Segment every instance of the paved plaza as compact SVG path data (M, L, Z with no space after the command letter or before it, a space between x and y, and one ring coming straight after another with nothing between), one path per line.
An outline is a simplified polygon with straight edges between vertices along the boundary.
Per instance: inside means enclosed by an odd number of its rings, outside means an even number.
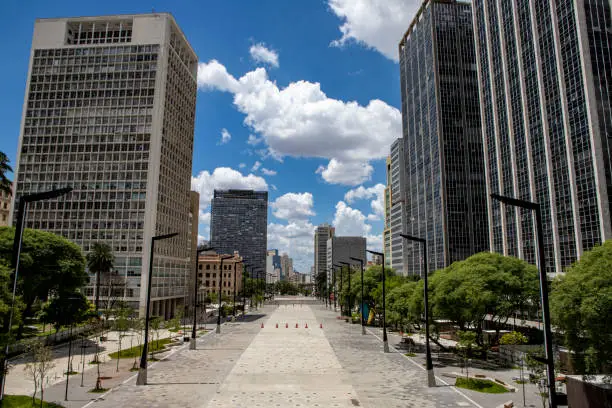
M124 374L108 385L114 387L110 392L96 396L85 391L71 391L71 401L65 403L59 390L65 383L56 384L51 391L52 399L69 407L113 408L122 407L195 407L199 408L276 407L363 407L376 408L481 407L494 405L478 405L450 386L427 388L423 368L398 353L383 354L380 340L373 334L361 335L361 327L336 319L337 314L321 305L280 304L268 306L250 313L244 321L224 323L221 334L212 332L199 338L196 351L190 350L186 344L169 351L164 359L151 365L148 374L148 386L135 386L135 374L123 369Z

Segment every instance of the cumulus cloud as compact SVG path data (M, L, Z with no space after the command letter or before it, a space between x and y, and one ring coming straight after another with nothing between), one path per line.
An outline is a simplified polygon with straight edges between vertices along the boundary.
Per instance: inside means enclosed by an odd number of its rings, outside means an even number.
M256 161L253 165L251 169L252 172L256 171L260 168L262 163L258 161Z
M286 252L294 259L294 268L301 272L308 272L311 265L314 254L313 244L315 227L309 220L294 220L285 224L273 223L268 224L268 248L278 249L280 253Z
M332 184L357 185L365 181L370 180L373 168L368 162L355 162L351 161L347 162L342 162L335 159L331 159L327 166L320 166L316 171L317 174L321 174L322 178L327 182Z
M399 58L398 53L398 44L411 22L416 12L422 3L422 0L327 0L330 8L334 14L342 20L342 24L339 28L342 34L341 38L331 42L332 46L342 46L353 41L375 50L392 60L397 62Z
M263 141L263 138L259 138L252 134L250 134L247 141L247 144L254 146L258 145L259 144Z
M265 43L259 43L251 46L249 50L252 59L256 62L267 64L278 69L279 65L279 57L277 52L266 47Z
M345 194L344 198L347 203L351 204L357 200L376 198L370 202L373 213L368 215L368 220L378 220L384 217L384 194L385 186L379 183L374 186L367 188L360 186L358 188L350 190Z
M382 234L372 234L372 226L365 221L369 219L362 212L349 206L344 201L339 201L336 205L336 210L332 224L336 229L336 235L341 236L362 236L366 238L367 247L374 250L378 250L382 248Z
M330 182L347 179L339 176L334 177L334 168L341 167L336 163L352 164L353 168L359 167L360 181L368 180L372 172L369 161L387 157L390 144L401 135L401 114L399 110L379 100L371 100L365 107L356 102L347 102L328 97L321 89L320 84L306 81L296 81L282 88L268 78L267 72L263 67L248 72L238 79L228 73L224 66L214 60L207 63L199 63L198 84L201 89L212 89L233 93L235 107L245 115L244 123L262 136L266 144L269 155L281 161L283 156L324 158L330 160L326 174ZM354 180L344 182L352 185L359 184Z
M232 136L231 135L227 129L223 128L221 132L221 138L218 144L224 144L228 143L231 139Z
M277 175L277 172L275 170L271 170L266 168L262 168L261 170L264 175L269 176L273 176Z
M312 194L308 192L304 193L288 193L277 198L270 206L274 210L273 215L278 218L293 221L298 220L302 220L315 215L313 208L314 203Z

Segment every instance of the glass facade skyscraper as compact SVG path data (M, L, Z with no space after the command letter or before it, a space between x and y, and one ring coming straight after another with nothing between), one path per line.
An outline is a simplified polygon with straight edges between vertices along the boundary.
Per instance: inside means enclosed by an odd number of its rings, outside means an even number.
M153 235L179 232L179 237L156 244L152 288L152 311L154 315L171 316L188 293L185 285L190 269L190 192L196 95L197 57L171 15L166 13L74 18L40 19L35 22L16 168L16 196L12 218L20 196L65 186L72 186L74 191L60 199L35 203L29 207L25 226L57 233L78 244L87 253L95 241L110 244L115 256L114 273L126 282L110 290L112 295L144 311L149 263L150 242ZM95 287L91 284L84 291L91 299ZM108 293L101 291L103 303Z
M612 74L612 29L610 4L609 0L513 0L503 1L475 0L473 4L481 103L482 129L486 165L487 193L496 193L539 203L542 207L546 269L550 273L560 273L586 250L612 236L610 221L610 199L612 192L611 142L612 134L612 107L610 97ZM525 259L533 264L536 260L534 217L527 211L504 205L489 198L489 241L492 250Z
M268 191L240 190L215 190L211 205L211 246L220 254L232 254L237 250L245 262L254 268L260 269L258 276L264 278L266 269L267 241L267 225Z
M405 173L406 234L428 239L429 271L435 270L489 248L486 209L486 197L479 103L471 4L466 2L427 0L422 5L399 45ZM416 242L406 245L407 271L421 271L421 248Z
M390 201L389 210L390 243L389 258L390 267L394 269L397 273L403 275L414 274L418 274L418 271L410 270L406 267L407 263L407 246L409 243L399 235L406 231L405 183L405 177L406 171L404 159L404 146L403 139L399 138L391 144L390 155L390 164L386 170L391 174L387 177L390 184L389 197Z

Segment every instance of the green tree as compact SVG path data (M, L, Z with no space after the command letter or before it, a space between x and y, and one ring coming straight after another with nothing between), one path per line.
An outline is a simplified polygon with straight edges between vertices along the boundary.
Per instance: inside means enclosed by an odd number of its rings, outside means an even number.
M34 341L29 348L33 357L32 362L27 363L24 368L27 377L31 378L34 383L34 392L32 396L32 405L33 407L36 400L35 396L39 387L41 392L40 407L43 408L44 392L44 385L47 380L51 370L55 367L52 350L41 341Z
M5 153L0 151L0 190L8 194L12 194L12 183L5 174L14 172L13 171L12 167L9 165L10 161L8 157Z
M85 271L85 261L79 246L62 237L52 233L29 229L25 229L23 234L18 281L18 292L24 304L23 317L31 317L33 313L32 307L37 300L46 301L50 296L59 297L67 293L73 293L87 282L88 277ZM0 265L9 266L11 262L13 243L15 229L11 227L0 227ZM23 327L22 322L17 336L20 337ZM4 319L3 326L6 331L8 321Z
M482 346L482 323L489 314L494 320L504 323L512 316L515 311L524 309L538 304L539 298L539 285L537 268L520 259L493 253L484 252L472 256L463 261L456 262L444 269L435 272L431 278L430 287L434 315L451 320L463 331L469 326L476 329L477 343Z
M420 315L414 313L414 310L412 306L412 297L417 283L413 281L400 281L400 284L392 288L387 295L387 307L388 311L387 318L391 317L390 322L405 331L410 331L412 324L420 318Z
M477 336L475 332L471 331L458 331L457 334L459 338L459 342L458 343L460 351L464 361L464 366L466 370L466 378L470 377L469 376L469 367L468 361L472 351L473 346L475 345Z
M51 300L43 307L43 311L40 318L46 323L53 324L57 333L62 326L66 326L79 323L92 316L91 304L87 300L81 293L67 294L63 293L58 297L56 297Z
M96 278L95 310L98 312L99 308L100 288L101 274L109 274L114 266L114 256L111 248L107 243L98 242L93 244L91 250L87 255L87 266L90 273L95 273Z
M599 374L604 373L612 367L612 310L612 240L608 240L602 245L585 252L579 261L575 263L561 276L554 281L550 301L552 322L559 330L567 347L576 354L575 368L582 374Z

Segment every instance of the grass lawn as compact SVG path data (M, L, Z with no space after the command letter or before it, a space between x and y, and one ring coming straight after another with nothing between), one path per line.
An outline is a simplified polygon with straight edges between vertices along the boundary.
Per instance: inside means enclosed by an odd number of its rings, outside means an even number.
M3 402L3 408L25 408L40 407L40 401L38 398L33 406L31 396L17 395L5 395ZM43 402L42 408L61 408L63 406L52 403Z
M112 358L132 358L141 356L142 350L138 345L128 349L121 350L119 356L119 352L115 352L108 354ZM164 349L166 345L172 342L172 338L163 338L158 341L154 340L149 342L148 349L149 353L157 351Z
M509 392L506 388L492 381L488 380L470 378L468 379L461 377L457 377L455 386L480 392L487 393L492 393L496 394Z

